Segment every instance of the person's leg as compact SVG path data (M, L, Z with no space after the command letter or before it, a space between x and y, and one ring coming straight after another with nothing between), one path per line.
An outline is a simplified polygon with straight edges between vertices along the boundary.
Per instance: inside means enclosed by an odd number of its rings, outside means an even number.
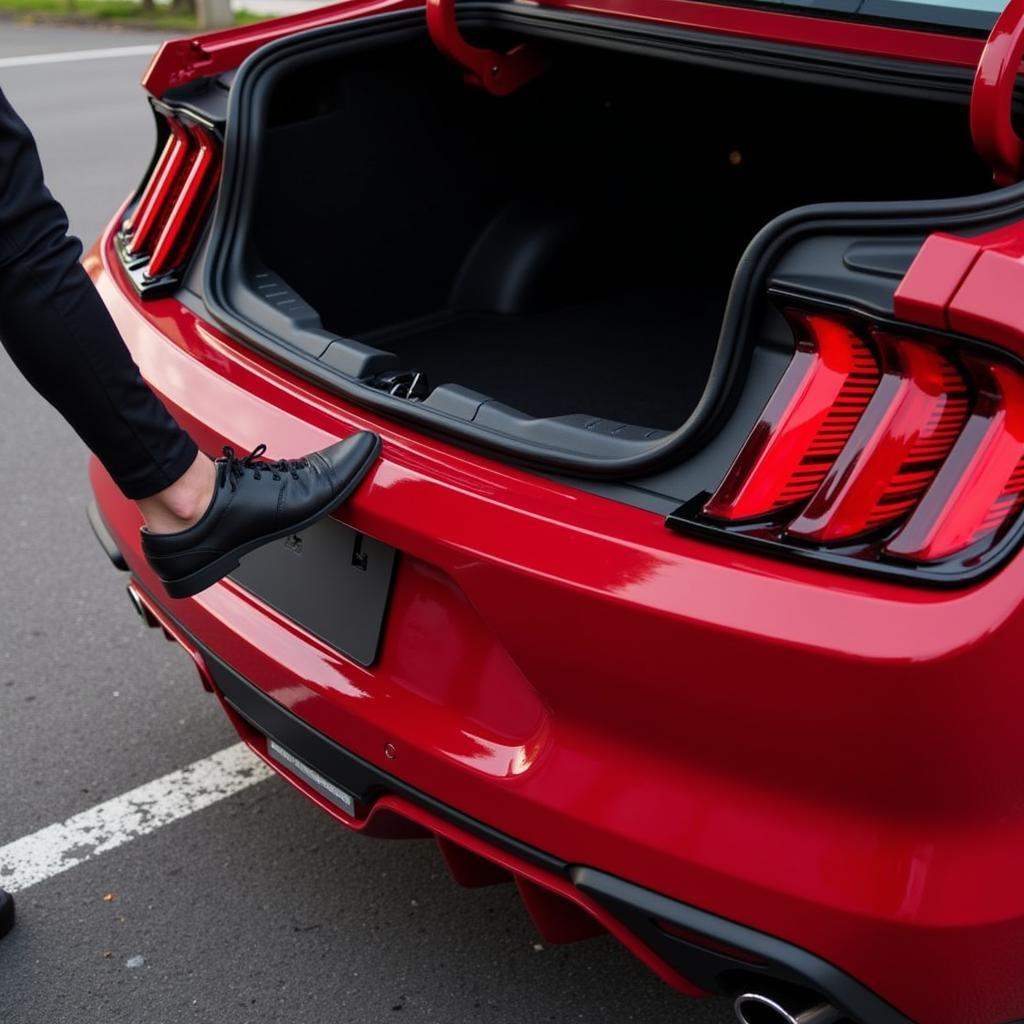
M241 556L261 544L309 526L344 501L368 471L381 447L376 435L363 432L296 461L269 463L256 457L266 446L240 460L230 448L215 465L198 448L143 380L95 288L79 264L81 245L68 235L67 215L46 187L32 134L0 91L0 339L25 377L65 418L105 466L126 497L136 501L146 524L142 537L142 551L172 596L191 596L233 570Z
M66 213L46 189L36 147L30 131L0 91L0 339L18 368L39 393L54 405L103 464L128 498L145 500L166 492L167 502L149 500L147 521L154 529L181 528L181 522L195 521L208 505L213 493L213 468L142 379L107 310L79 262L81 244L68 234ZM188 474L193 487L174 487ZM164 503L169 519L160 523Z
M151 496L137 499L136 503L141 513L147 530L153 534L172 533L187 529L199 521L211 503L217 478L217 471L214 463L200 452L189 468L169 486Z

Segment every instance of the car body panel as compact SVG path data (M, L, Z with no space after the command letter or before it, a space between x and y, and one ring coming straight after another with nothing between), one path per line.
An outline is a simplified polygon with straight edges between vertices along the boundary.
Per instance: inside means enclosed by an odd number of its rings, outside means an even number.
M380 657L370 670L349 661L229 581L172 608L176 620L263 691L338 743L472 817L566 861L599 869L813 950L924 1024L997 1024L1019 1015L1024 1005L1024 891L1017 868L1024 843L1024 782L1018 769L1019 638L1024 618L1024 558L967 590L939 592L784 563L675 534L655 515L465 451L349 405L278 367L205 323L173 297L140 303L110 246L110 232L85 262L144 375L207 452L272 442L271 457L294 456L360 429L376 429L385 441L381 460L339 518L401 552ZM103 516L134 575L153 600L166 601L138 549L138 514L95 463L91 476Z

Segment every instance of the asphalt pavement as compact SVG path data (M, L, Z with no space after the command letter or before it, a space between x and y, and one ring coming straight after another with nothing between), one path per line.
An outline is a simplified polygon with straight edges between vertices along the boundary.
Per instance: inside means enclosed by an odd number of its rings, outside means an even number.
M553 948L540 941L511 886L465 891L452 883L431 842L382 842L352 835L274 777L22 890L18 895L18 925L0 944L0 1022L4 1024L234 1022L508 1022L560 1021L725 1024L733 1019L723 1001L691 1002L676 995L609 938ZM111 570L86 525L86 450L54 412L29 389L0 351L0 539L5 561L0 580L0 847L233 745L237 738L182 651L140 624L128 605L123 577ZM36 132L50 187L68 209L73 230L90 243L144 171L153 143L153 123L137 81L148 62L144 55L5 67L5 57L156 44L152 34L0 24L0 87Z

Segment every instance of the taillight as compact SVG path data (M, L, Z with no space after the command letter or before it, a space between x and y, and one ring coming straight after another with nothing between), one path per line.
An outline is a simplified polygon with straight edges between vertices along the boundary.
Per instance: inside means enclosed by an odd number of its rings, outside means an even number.
M160 154L132 210L126 218L117 237L117 247L125 267L143 295L160 293L173 286L187 263L216 193L221 167L220 143L211 128L186 118L165 113L167 136Z
M713 494L700 496L669 517L669 523L792 556L927 580L962 582L990 569L1017 543L1024 506L1024 373L1014 357L908 327L881 326L844 313L789 308L785 312L797 338L794 358L718 489Z
M993 537L1024 506L1024 380L1018 370L986 360L971 359L966 363L979 389L970 417L935 480L902 529L888 544L889 552L918 561L941 559Z
M934 478L965 423L968 408L967 383L944 355L919 342L879 332L872 334L885 370L851 437L827 471L822 484L787 530L789 536L824 542L843 541L895 521L912 508Z
M843 449L879 382L878 362L868 347L845 323L824 316L790 311L789 318L798 335L795 357L725 479L704 509L706 515L727 520L740 520L763 516L813 495L838 455Z

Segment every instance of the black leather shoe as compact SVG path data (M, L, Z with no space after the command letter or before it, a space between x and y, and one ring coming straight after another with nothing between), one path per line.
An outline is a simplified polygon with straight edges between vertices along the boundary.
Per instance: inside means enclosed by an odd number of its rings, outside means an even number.
M231 447L224 448L224 458L217 459L217 484L211 504L201 519L189 529L174 534L154 534L141 529L142 551L171 597L186 598L206 589L238 567L240 557L263 544L308 527L341 505L354 491L378 456L381 444L377 434L362 432L302 459L269 462L259 459L267 447L261 444L249 455L239 459Z
M0 888L0 937L4 936L10 931L14 924L15 916L15 909L13 896L4 890Z

